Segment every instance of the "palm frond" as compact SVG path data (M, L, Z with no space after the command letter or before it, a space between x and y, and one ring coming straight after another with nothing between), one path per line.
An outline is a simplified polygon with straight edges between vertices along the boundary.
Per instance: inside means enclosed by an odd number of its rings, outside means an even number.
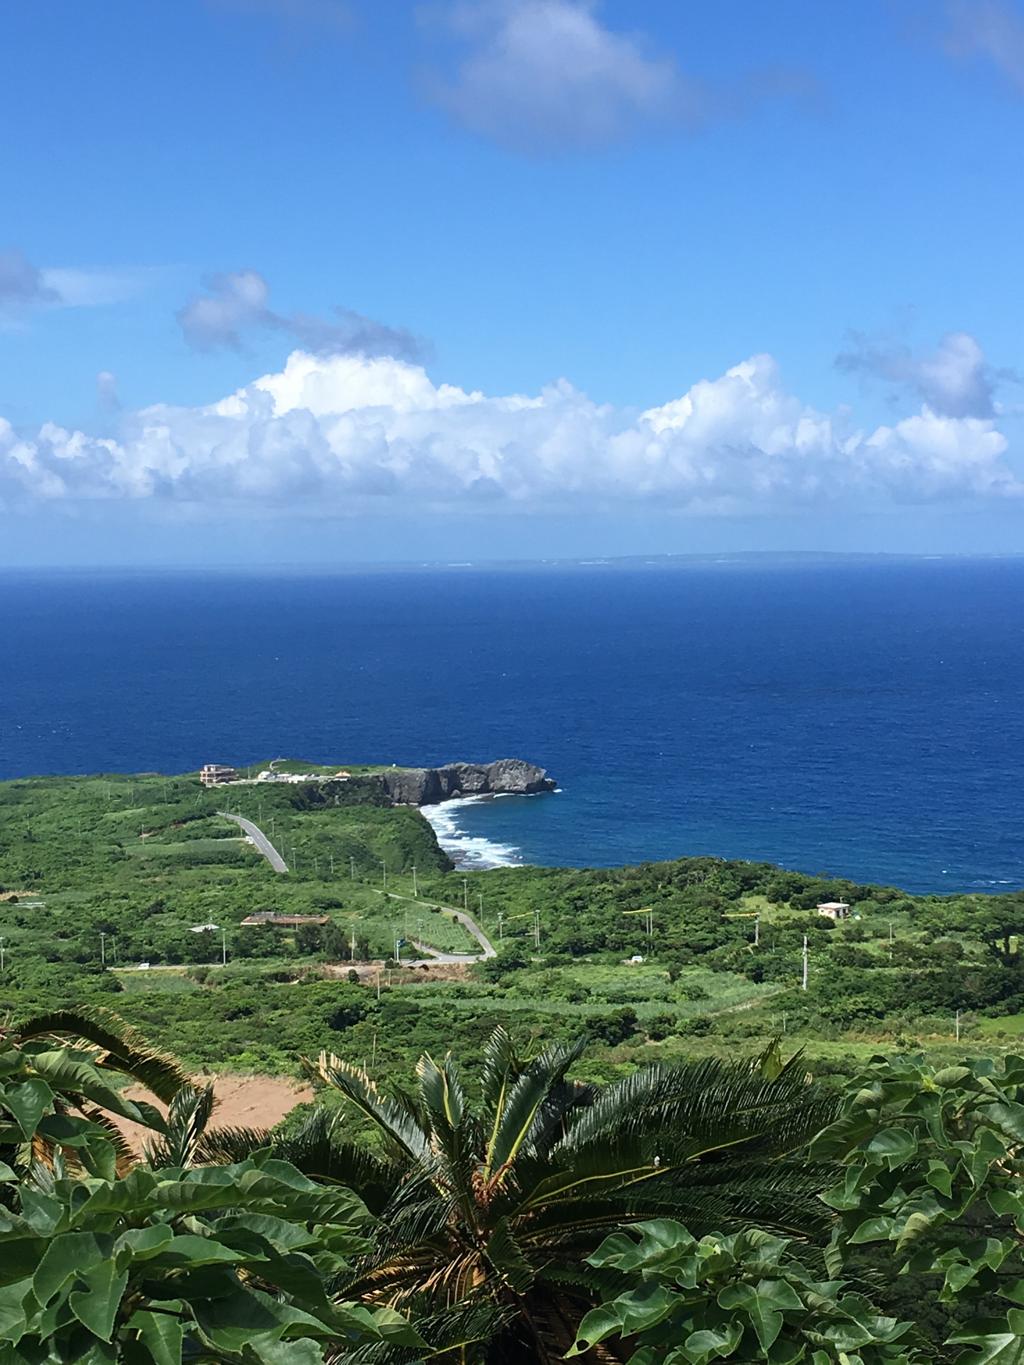
M202 1164L219 1165L231 1165L250 1159L255 1153L272 1147L274 1141L268 1129L240 1126L210 1128L204 1133L197 1149L197 1157Z
M170 1054L154 1048L142 1034L111 1011L93 1006L72 1010L59 1010L36 1016L20 1024L15 1032L19 1043L47 1036L65 1037L84 1040L99 1050L96 1065L122 1073L143 1085L162 1101L169 1104L180 1089L190 1084L190 1079L178 1061Z
M363 1070L347 1063L333 1054L321 1052L315 1065L303 1058L303 1064L312 1075L339 1092L373 1122L383 1134L415 1162L429 1159L430 1153L429 1137L417 1120L409 1105L384 1094Z
M795 1150L829 1122L835 1111L835 1100L820 1087L806 1084L793 1070L785 1070L769 1081L756 1065L708 1060L676 1066L654 1065L640 1070L602 1090L589 1107L574 1114L566 1138L553 1149L555 1153L575 1151L626 1133L681 1133L699 1145L692 1155L706 1155L742 1144L778 1155Z
M493 1130L484 1161L484 1177L489 1180L498 1180L524 1147L529 1147L544 1131L552 1112L544 1109L555 1087L562 1083L569 1068L580 1056L586 1041L580 1038L575 1044L551 1046L538 1056L505 1091L501 1108L496 1110Z
M446 1057L440 1066L425 1054L417 1065L422 1106L430 1124L432 1148L439 1164L439 1174L456 1198L468 1223L475 1223L474 1175L476 1162L477 1123L467 1110L458 1071L450 1057Z
M263 1135L272 1146L275 1156L292 1164L309 1178L321 1183L346 1185L356 1192L372 1213L379 1215L402 1182L404 1170L393 1163L376 1156L365 1147L343 1141L338 1134L339 1115L317 1107L297 1132L281 1137Z
M189 1086L178 1091L169 1107L164 1134L158 1142L146 1146L145 1150L148 1164L155 1168L166 1167L185 1168L193 1165L200 1151L215 1104L213 1085L199 1087Z
M509 1084L517 1078L521 1071L512 1037L503 1026L497 1025L483 1047L480 1081L481 1095L486 1115L497 1113L502 1109L502 1097Z

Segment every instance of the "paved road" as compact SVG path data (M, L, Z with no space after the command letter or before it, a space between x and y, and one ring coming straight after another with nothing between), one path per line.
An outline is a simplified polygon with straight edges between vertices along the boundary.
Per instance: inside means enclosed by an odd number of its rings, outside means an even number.
M394 900L406 902L429 909L437 909L458 922L480 944L481 954L471 954L447 953L432 949L421 943L414 944L423 951L431 953L430 961L448 964L458 964L471 963L497 956L496 950L484 932L470 915L464 911L451 907L421 900L391 892L376 891L376 893ZM414 965L424 965L418 962Z
M266 836L255 823L241 816L219 811L219 815L237 824L251 839L255 847L268 861L275 872L282 873L287 873L289 869L283 858Z

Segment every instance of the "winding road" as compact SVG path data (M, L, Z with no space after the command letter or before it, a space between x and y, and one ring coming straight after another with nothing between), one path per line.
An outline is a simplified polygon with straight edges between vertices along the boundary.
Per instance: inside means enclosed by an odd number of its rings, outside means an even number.
M421 900L391 892L378 891L374 893L396 901L406 902L430 910L436 909L458 922L480 946L480 954L464 953L447 953L433 948L427 944L413 941L418 950L430 954L427 958L405 961L405 966L420 966L433 964L462 965L496 957L496 949L479 925L467 912L451 907ZM238 825L277 873L287 873L289 869L282 856L259 827L252 821L240 815L219 810L218 815Z
M496 957L497 952L490 940L476 922L467 912L436 903L423 901L396 893L375 890L375 894L381 895L393 900L405 902L431 910L437 909L459 923L480 946L481 954L447 953L434 949L423 943L412 940L415 946L421 950L430 953L429 959L408 962L404 965L429 965L430 962L455 965L473 963Z
M256 824L242 816L219 811L219 815L237 824L250 839L259 852L266 858L275 872L280 873L287 873L289 869L283 858L267 837Z

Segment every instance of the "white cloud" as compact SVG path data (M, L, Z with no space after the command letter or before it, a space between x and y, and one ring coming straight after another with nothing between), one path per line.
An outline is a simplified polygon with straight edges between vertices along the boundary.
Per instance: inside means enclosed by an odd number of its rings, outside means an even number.
M48 423L28 437L0 421L0 500L150 499L244 516L258 508L340 515L376 510L584 511L633 503L704 514L744 514L819 507L830 503L853 507L974 497L1018 497L1024 490L1003 458L1008 442L989 417L943 415L930 407L870 432L858 431L846 413L823 414L785 390L773 358L756 355L716 379L698 381L681 397L639 414L596 403L563 379L534 396L491 396L433 382L422 368L399 359L293 353L281 372L265 376L218 402L194 409L159 405L124 415L117 438L95 438Z
M100 407L109 410L117 410L121 407L116 376L112 371L102 370L96 375L96 388L97 402Z
M0 249L0 309L20 308L43 303L61 303L61 296L40 270L17 248Z
M555 147L593 147L618 140L638 124L698 114L700 106L696 85L685 79L672 58L650 52L638 36L615 32L601 23L594 0L479 0L475 3L459 3L434 11L434 25L454 33L467 47L449 78L431 82L433 99L468 128L520 149L534 150Z
M866 373L912 391L934 411L952 417L990 417L994 415L994 388L998 377L988 364L979 342L967 332L956 332L945 335L933 353L917 357L905 346L874 342L864 336L854 335L853 347L837 357L837 365L845 371Z
M262 328L287 334L305 350L320 354L385 354L404 359L417 359L423 351L422 343L405 329L390 327L347 308L335 307L328 319L302 313L280 314L269 308L270 289L265 277L253 269L215 274L205 281L206 293L194 295L176 314L187 344L198 350L207 351L223 348L241 350L245 334Z
M948 24L944 42L951 55L963 58L978 58L989 62L1004 75L1019 94L1024 95L1024 18L1018 9L1003 0L947 0L946 13Z
M195 296L176 314L185 338L190 345L200 350L210 350L222 347L240 349L242 333L248 328L262 324L268 306L269 288L263 276L251 269L214 275L206 281L207 294Z

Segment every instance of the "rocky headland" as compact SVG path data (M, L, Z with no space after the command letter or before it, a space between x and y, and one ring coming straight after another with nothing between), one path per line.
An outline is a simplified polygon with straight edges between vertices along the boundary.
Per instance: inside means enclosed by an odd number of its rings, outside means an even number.
M420 806L473 795L530 794L553 791L557 784L541 767L520 759L501 759L488 764L456 762L432 768L393 768L373 776L382 783L387 798L392 804Z

